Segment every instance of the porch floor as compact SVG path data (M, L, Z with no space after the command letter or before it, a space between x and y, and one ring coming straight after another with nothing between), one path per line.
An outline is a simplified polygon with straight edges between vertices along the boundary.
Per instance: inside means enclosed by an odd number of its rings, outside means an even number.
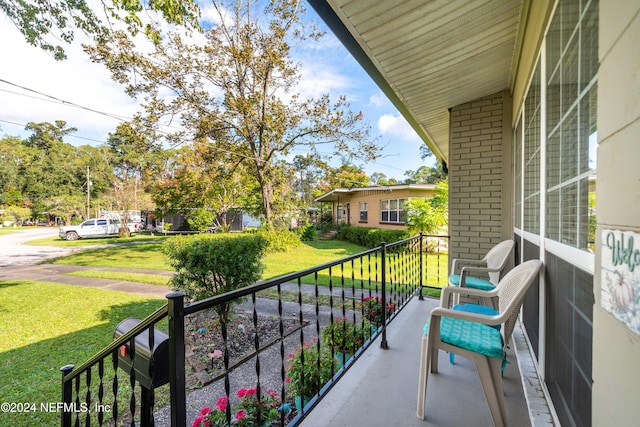
M493 425L490 413L480 383L475 366L469 360L456 356L455 365L450 365L448 354L440 350L439 373L429 376L424 420L417 419L416 414L418 375L422 329L430 311L439 304L437 300L413 298L391 323L387 331L388 350L380 349L380 336L350 368L324 399L314 408L300 425L306 427L323 426L489 426ZM508 354L509 363L504 374L504 388L507 418L511 426L553 425L548 414L530 416L527 401L532 399L525 396L518 362L512 344ZM523 332L518 326L513 336L516 341Z

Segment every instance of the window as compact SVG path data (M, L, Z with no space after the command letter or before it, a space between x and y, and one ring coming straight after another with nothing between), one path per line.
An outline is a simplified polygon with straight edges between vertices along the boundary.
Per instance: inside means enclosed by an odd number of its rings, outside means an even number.
M547 83L547 118L546 122L547 142L547 194L546 237L564 244L593 252L595 241L595 188L597 135L596 126L597 62L598 54L597 33L597 3L592 1L578 14L577 4L570 2L564 3L552 22L547 38L546 63Z
M366 202L359 202L359 221L362 222L367 222L368 220L368 203Z
M341 221L343 217L343 206L342 204L338 204L337 206L336 215L337 221Z
M107 225L107 220L105 219L98 219L97 224L99 226L103 226Z
M381 200L380 205L381 215L380 222L405 223L406 219L405 205L406 199L391 199L389 200Z

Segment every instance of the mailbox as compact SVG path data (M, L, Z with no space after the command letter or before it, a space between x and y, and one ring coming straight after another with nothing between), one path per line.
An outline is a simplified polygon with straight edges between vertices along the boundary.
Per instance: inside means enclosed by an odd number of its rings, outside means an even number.
M145 330L135 337L135 352L132 364L130 341L121 346L118 351L118 366L130 375L133 364L135 371L135 380L139 382L142 387L150 390L165 384L169 381L169 348L168 335L164 332L154 328L154 345L153 349L149 348L149 329ZM140 319L132 318L128 318L118 324L114 332L114 340L128 332L140 323Z

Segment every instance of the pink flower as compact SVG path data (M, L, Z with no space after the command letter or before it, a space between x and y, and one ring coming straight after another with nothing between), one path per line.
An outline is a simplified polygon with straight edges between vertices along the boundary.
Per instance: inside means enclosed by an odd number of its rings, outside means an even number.
M212 409L207 407L205 407L200 411L200 415L205 416L210 413L211 413Z
M256 388L251 388L253 389L247 389L246 391L246 395L252 395L257 393L257 392Z
M212 355L214 359L218 359L222 357L223 354L221 350L215 350Z
M206 427L210 427L213 426L213 422L211 420L207 420L204 422L204 426Z
M192 427L199 427L201 422L206 418L203 416L198 416L194 421L192 425Z
M270 389L266 392L273 397L277 397L278 395L276 391L272 389ZM290 378L289 379L290 381Z
M221 397L220 397L215 405L217 409L224 412L226 410L228 402L228 398L225 396Z
M243 398L244 397L248 394L248 390L244 388L242 388L238 390L237 395L239 398Z
M288 384L291 382L291 378L289 377L285 379L285 383Z
M237 421L244 419L246 415L246 412L243 410L241 410L237 412L235 417Z

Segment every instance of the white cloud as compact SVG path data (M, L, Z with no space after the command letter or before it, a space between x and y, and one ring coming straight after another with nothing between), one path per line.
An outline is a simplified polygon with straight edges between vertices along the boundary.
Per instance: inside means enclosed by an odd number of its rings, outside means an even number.
M131 117L137 109L137 103L124 93L123 87L112 81L108 72L103 65L92 63L81 47L84 35L76 31L76 41L72 44L63 46L68 56L67 60L57 61L41 49L28 44L3 13L0 17L0 55L3 59L4 66L0 70L0 79L7 82L0 82L0 120L15 122L20 125L11 125L1 121L2 133L24 136L29 133L23 130L25 123L61 120L65 120L68 126L79 128L75 135L104 141L109 133L120 123L117 119L55 101L51 97L95 110L126 117ZM77 144L85 144L89 142L75 139L66 141ZM17 86L26 88L31 90L22 89Z
M381 107L390 105L390 102L386 96L380 91L379 91L373 95L372 94L369 98L369 103L374 106L377 107Z
M408 122L401 115L385 114L378 118L378 129L381 135L388 137L397 138L404 141L419 141L420 139Z

